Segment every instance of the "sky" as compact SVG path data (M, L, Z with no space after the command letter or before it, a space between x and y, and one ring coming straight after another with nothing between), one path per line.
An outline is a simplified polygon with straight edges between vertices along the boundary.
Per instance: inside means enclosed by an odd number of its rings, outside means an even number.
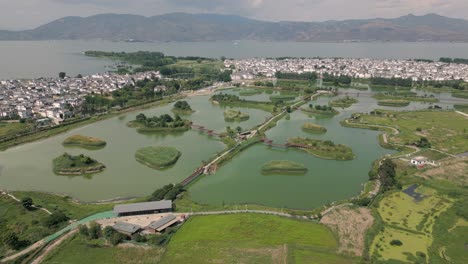
M421 15L429 13L434 13L451 17L468 19L468 0L0 0L0 29L9 29L13 30L30 29L65 16L88 16L103 13L114 13L137 14L149 16L175 12L234 14L256 19L272 21L317 21L374 18L378 17L391 18L409 14Z

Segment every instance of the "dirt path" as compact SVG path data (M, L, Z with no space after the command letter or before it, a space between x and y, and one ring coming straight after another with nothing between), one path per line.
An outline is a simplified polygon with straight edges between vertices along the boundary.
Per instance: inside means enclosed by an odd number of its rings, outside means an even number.
M33 251L39 248L45 244L45 242L43 239L39 241L30 246L23 250L14 254L4 258L0 260L2 263L10 261L15 259L18 258L18 257Z
M64 241L69 238L77 232L77 229L73 230L56 240L46 247L40 255L36 258L34 260L31 264L40 264L49 253Z
M460 111L454 111L457 113L462 115L466 117L468 117L468 114L465 113Z
M1 191L1 193L8 196L12 199L18 202L20 202L22 201L13 195L5 191ZM53 214L50 211L45 208L39 207L35 205L32 205L33 208L45 211L47 213L50 215Z

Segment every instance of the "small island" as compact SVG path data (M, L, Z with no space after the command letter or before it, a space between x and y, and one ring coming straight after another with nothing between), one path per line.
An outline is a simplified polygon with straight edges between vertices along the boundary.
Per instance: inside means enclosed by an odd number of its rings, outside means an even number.
M65 146L73 146L80 147L88 149L101 148L105 146L107 142L103 140L98 138L91 137L80 135L72 135L64 140L62 144Z
M311 154L320 158L326 159L339 160L351 160L355 157L351 148L347 146L340 144L336 144L329 140L319 140L308 138L297 137L295 138L288 138L288 145L292 147L296 147L301 149Z
M269 97L271 101L275 103L278 102L282 102L291 101L295 100L296 96L292 95L273 95Z
M127 124L129 127L133 127L137 128L137 131L142 133L155 132L161 132L165 133L176 132L181 132L186 131L190 129L190 121L183 119L177 114L174 118L167 114L159 116L147 117L142 113L137 115L135 120L131 121Z
M311 104L310 103L308 108L301 108L301 110L307 113L317 114L322 115L329 115L331 116L339 114L339 112L332 107L331 106L323 105L316 105L314 106Z
M346 98L341 98L329 101L329 105L333 107L338 107L347 108L351 106L353 104L358 103L358 100L354 98L350 98L349 96L344 97Z
M187 101L177 101L174 105L171 111L175 113L176 114L188 115L194 112L195 112L188 103Z
M163 169L173 165L176 163L181 155L181 152L176 149L172 147L159 146L157 147L147 147L139 149L135 154L135 157L137 161L149 167L157 169Z
M239 96L251 96L259 94L262 94L263 92L262 90L258 89L243 89L239 92Z
M307 132L318 133L326 133L327 131L328 130L324 127L313 123L308 122L308 123L303 124L302 129Z
M103 171L105 168L104 164L100 163L97 161L89 157L82 154L75 156L69 155L68 153L64 153L64 154L58 157L53 160L53 170L55 174L62 175L80 175L97 173Z
M379 102L378 100L378 105L381 106L399 107L404 107L409 105L410 103L409 101L403 100L380 100Z
M241 111L229 109L225 111L224 112L224 117L225 121L230 122L240 122L248 120L250 117L248 114L240 112Z
M263 174L303 174L307 172L307 168L302 164L297 163L292 161L284 160L273 160L264 164L261 168L262 175Z

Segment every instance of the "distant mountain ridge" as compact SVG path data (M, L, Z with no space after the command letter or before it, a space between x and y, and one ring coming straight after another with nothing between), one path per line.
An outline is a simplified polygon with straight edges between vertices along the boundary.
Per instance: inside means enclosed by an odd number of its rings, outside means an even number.
M17 31L0 30L0 40L55 40L78 39L134 40L147 41L216 41L245 40L278 41L331 42L356 41L453 41L468 42L468 20L450 18L434 14L430 14L421 16L409 15L391 19L376 18L372 19L334 21L316 22L291 22L287 21L277 22L262 21L233 15L203 14L172 13L163 15L148 17L138 15L118 14L103 14L86 17L65 17L51 22L31 30Z

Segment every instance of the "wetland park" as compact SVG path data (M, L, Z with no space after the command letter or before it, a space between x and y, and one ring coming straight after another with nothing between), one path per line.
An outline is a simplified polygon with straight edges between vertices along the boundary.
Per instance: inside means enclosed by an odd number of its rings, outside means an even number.
M213 59L187 59L176 59L163 70L167 75L160 79L143 79L108 96L95 95L86 99L84 109L90 116L53 133L51 129L37 141L29 134L8 141L0 155L0 186L28 207L30 199L51 213L23 209L5 195L1 196L1 208L10 208L25 228L16 240L33 243L65 227L69 218L76 220L95 214L97 221L114 217L109 211L116 203L173 200L175 214L211 213L220 215L192 216L181 226L160 234L147 236L149 249L111 247L105 238L88 239L81 233L71 233L66 242L45 259L45 263L69 262L78 263L79 257L65 252L91 252L86 259L107 258L111 264L117 255L126 260L130 253L154 263L183 262L190 258L197 264L209 259L264 261L280 255L297 263L313 263L325 259L330 263L346 263L398 261L463 260L462 237L445 235L447 231L466 232L466 181L467 161L462 155L468 151L466 110L455 106L467 103L448 92L435 93L410 87L403 94L396 86L374 88L370 80L349 80L359 84L347 86L345 77L319 86L311 74L305 79L299 74L279 75L275 84L264 78L256 82L236 82L219 73L223 62ZM33 125L27 122L1 123L0 132L7 133L30 129ZM43 236L34 234L34 224L30 218L41 213ZM410 165L410 161L422 156L432 163L421 168ZM2 256L9 256L25 246L15 248L0 247ZM241 232L248 232L253 243L246 241ZM200 248L192 245L201 241L211 241ZM200 78L208 73L212 75L209 80ZM106 53L96 53L100 56L113 56ZM9 224L1 230L11 231Z

